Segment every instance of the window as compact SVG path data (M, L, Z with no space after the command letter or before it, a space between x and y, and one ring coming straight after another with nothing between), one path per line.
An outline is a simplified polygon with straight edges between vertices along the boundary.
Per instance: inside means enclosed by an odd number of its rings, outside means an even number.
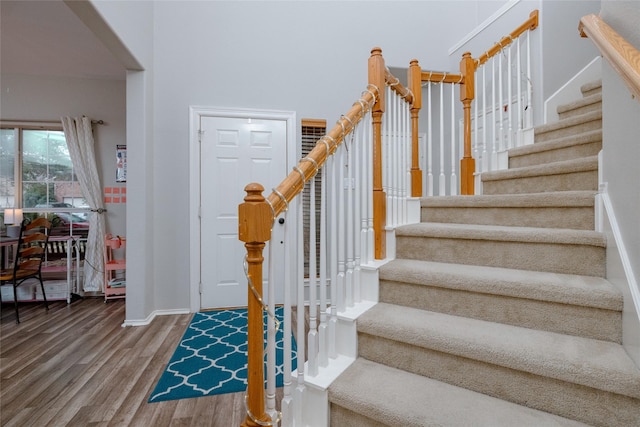
M32 129L25 127L13 126L0 129L0 209L14 207L23 209L25 217L35 217L39 215L47 215L53 220L55 234L88 235L87 204L83 197L75 175L63 130L56 129Z
M301 128L301 149L303 158L314 148L317 142L326 132L326 121L315 119L302 119ZM304 242L304 257L305 261L304 270L305 277L308 277L309 267L308 263L309 255L309 246L310 208L310 199L309 195L310 183L307 181L303 195L303 216ZM321 190L321 176L322 170L320 170L313 180L315 180L316 226L316 260L317 274L319 274L320 244L320 212Z

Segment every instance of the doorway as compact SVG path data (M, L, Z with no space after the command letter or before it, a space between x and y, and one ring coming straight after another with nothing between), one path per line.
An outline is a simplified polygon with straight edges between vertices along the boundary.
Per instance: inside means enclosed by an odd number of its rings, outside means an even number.
M296 160L295 127L295 113L258 110L237 110L191 107L191 182L190 186L191 222L191 277L190 282L192 311L219 308L246 306L248 289L243 266L245 252L244 243L238 240L238 206L245 196L244 187L251 182L258 182L265 188L264 197L287 176L288 166ZM265 265L268 257L265 247Z

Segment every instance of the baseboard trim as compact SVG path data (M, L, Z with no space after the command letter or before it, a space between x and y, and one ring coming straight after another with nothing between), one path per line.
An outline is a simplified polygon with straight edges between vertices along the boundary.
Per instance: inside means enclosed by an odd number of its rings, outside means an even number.
M608 194L605 190L599 194L607 218L612 232L619 255L629 289L638 318L638 322L640 322L640 290L634 274L626 247L622 238L622 233L616 219L614 209Z
M144 319L126 319L122 325L122 327L135 326L145 326L150 324L156 316L173 315L189 314L192 312L188 309L172 309L170 310L156 310L151 313Z

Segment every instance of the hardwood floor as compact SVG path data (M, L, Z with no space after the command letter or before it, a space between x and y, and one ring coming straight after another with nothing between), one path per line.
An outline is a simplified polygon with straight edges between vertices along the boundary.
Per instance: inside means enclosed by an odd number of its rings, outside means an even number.
M85 298L68 305L64 302L52 302L48 313L40 303L25 303L20 306L20 324L15 323L13 304L2 304L0 335L0 426L209 426L222 427L239 426L244 419L244 393L225 394L217 396L152 403L146 403L188 324L192 315L159 316L148 326L122 328L122 323L125 317L125 300L114 300L106 304L99 298Z

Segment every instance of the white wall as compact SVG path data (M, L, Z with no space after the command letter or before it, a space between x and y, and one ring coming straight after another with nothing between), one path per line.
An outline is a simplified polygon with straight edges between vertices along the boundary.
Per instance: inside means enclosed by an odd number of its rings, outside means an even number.
M17 75L2 74L0 81L1 92L0 111L2 119L31 120L40 120L47 121L58 120L63 116L78 116L85 115L93 119L105 121L105 125L94 125L95 150L97 165L103 187L125 187L125 183L115 183L116 144L126 144L125 99L125 80L107 80ZM106 215L107 232L126 236L126 227L125 204L106 204L108 211Z
M136 30L137 21L147 28L150 10L130 5L137 2L93 2L104 19L145 68L144 79L153 93L138 93L144 98L145 120L151 119L153 124L142 133L146 145L134 160L137 142L129 139L130 165L128 219L133 222L132 211L141 204L140 213L153 227L139 236L152 240L130 256L130 265L145 269L138 279L145 290L133 295L128 288L127 315L128 320L140 320L156 310L189 308L189 224L185 218L189 202L188 109L190 105L274 109L296 111L298 116L325 118L332 124L359 97L367 82L367 60L371 47L380 46L389 66L408 64L412 58L437 58L434 66L445 67L447 44L433 43L434 33L441 39L455 39L476 21L474 13L466 13L477 4L472 1L450 2L441 1L415 2L189 2L167 1L150 3L153 13L153 33ZM135 272L129 267L128 282ZM131 257L140 256L140 263ZM150 45L154 54L148 55Z
M640 100L632 98L631 93L607 61L603 59L603 179L607 184L614 215L612 219L619 227L622 241L628 255L628 265L634 276L636 288L629 290L622 265L608 265L607 277L620 286L626 294L624 322L623 327L625 346L640 366L640 327L636 310L640 303L640 291L637 287L640 282L640 221L637 216L640 211L640 171L637 166L637 160L640 156ZM640 3L633 1L603 1L601 16L605 21L638 49L640 49L640 35L637 30L640 20ZM631 304L630 293L636 293L636 307Z
M504 14L466 43L451 52L451 67L453 72L459 69L459 62L463 52L469 51L475 59L525 21L533 10L539 9L539 27L531 33L531 49L534 56L536 52L543 52L541 57L532 59L532 80L534 87L534 125L543 124L543 102L552 94L592 60L597 55L597 51L592 44L580 37L578 30L579 21L581 17L590 13L598 13L601 1L523 0L512 2L485 2L477 0L481 3L485 3L485 14L489 13L488 5L494 5L496 11L506 4L514 4Z
M153 84L153 11L154 3L149 1L124 2L106 1L68 2L84 23L109 47L116 58L128 68L127 79L126 105L128 166L128 198L127 208L128 232L127 255L128 259L126 316L127 324L137 321L146 322L157 308L156 300L163 297L157 286L156 271L154 267L155 238L154 215L156 210L153 204L154 173ZM178 302L173 307L185 307Z

